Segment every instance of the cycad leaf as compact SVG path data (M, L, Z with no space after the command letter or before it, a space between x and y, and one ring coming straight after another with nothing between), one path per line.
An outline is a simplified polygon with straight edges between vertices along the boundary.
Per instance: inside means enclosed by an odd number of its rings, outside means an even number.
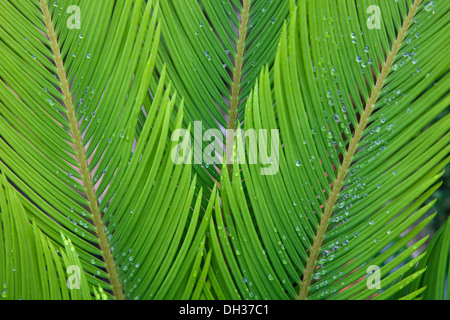
M166 50L161 50L161 61L168 63L168 73L181 95L186 101L187 116L193 121L204 119L205 125L210 128L221 126L227 128L229 123L224 115L232 111L241 113L246 99L262 66L273 61L279 36L284 20L288 15L289 1L249 0L242 1L230 0L220 2L209 0L178 0L174 1L161 1L163 21L163 39ZM243 113L239 119L243 120ZM233 118L236 122L236 113Z
M295 1L249 0L228 0L224 1L208 0L177 0L173 1L161 1L162 21L162 35L164 50L160 50L157 66L161 68L163 64L167 65L168 75L179 93L185 99L186 121L201 122L200 130L236 128L237 123L243 122L245 102L263 65L273 63L283 22L289 16L289 7ZM194 169L199 175L199 185L204 186L205 196L209 198L209 191L212 187L214 180L219 181L218 167L206 165L204 160L200 161L197 154Z
M217 214L217 229L221 239L211 246L222 247L222 252L215 251L211 268L222 270L219 285L228 297L287 299L367 299L373 297L389 298L420 276L425 268L420 268L408 277L402 278L424 255L411 260L411 256L427 238L409 244L432 217L422 218L431 205L422 206L438 187L437 182L449 160L448 114L431 127L426 128L449 104L449 63L442 57L435 57L449 48L442 41L448 29L450 7L448 1L300 1L296 16L291 17L291 23L284 28L273 71L274 79L271 84L268 70L263 71L260 80L246 104L245 130L280 130L280 142L273 138L277 132L269 134L267 140L259 138L259 157L280 144L280 153L274 152L256 165L250 165L252 152L248 144L242 145L244 132L237 139L236 149L240 160L245 159L245 164L235 161L231 184L225 172L222 182L222 211ZM367 7L375 4L381 9L383 22L381 29L369 29ZM371 266L380 267L381 289L371 289L366 280Z
M176 143L169 141L169 128L180 128L183 120L183 100L176 107L178 112L174 115L176 95L166 83L165 67L159 74L154 73L161 30L158 2L138 0L128 1L20 1L0 1L0 168L20 192L19 197L27 213L56 247L63 243L60 232L69 237L75 247L93 293L99 295L99 286L117 298L179 298L186 285L199 247L209 222L199 223L201 190L196 192L190 166L175 165L170 154ZM69 27L78 20L72 11L75 5L81 12L80 30ZM157 83L149 92L150 83Z

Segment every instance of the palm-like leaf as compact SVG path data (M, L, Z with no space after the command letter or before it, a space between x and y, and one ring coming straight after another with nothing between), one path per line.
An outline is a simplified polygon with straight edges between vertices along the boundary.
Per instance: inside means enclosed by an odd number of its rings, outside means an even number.
M262 66L274 59L280 31L289 9L289 1L224 1L219 3L209 0L189 0L187 1L162 1L161 6L164 27L163 38L167 49L161 51L161 61L173 61L168 69L170 77L179 89L181 94L186 100L186 109L191 121L200 121L203 117L206 127L215 128L219 125L225 128L234 127L238 114L240 120L243 121L243 103L246 99Z
M173 82L179 93L185 100L186 121L201 121L203 131L212 128L233 129L243 121L245 102L263 65L273 63L282 26L289 13L289 5L293 5L294 1L243 0L220 1L210 0L178 0L174 1L161 1L162 21L163 25L162 29L164 50L160 50L158 64L159 68L167 64L168 76ZM219 173L216 167L203 162L203 165L194 165L194 169L198 173L200 186L204 186L206 196L209 197L208 189L212 188L213 179L219 180Z
M365 2L301 1L289 27L284 29L274 68L274 81L271 85L268 70L264 71L247 105L244 129L280 129L282 150L279 155L273 155L272 164L279 163L279 173L272 176L261 175L261 166L249 165L250 157L246 157L246 165L235 164L231 184L226 173L222 181L222 212L217 213L217 232L220 236L214 247L223 246L223 254L216 249L212 267L223 272L222 285L229 297L276 299L299 298L366 299L378 292L368 288L364 278L370 265L381 266L383 292L375 298L389 298L420 275L424 269L418 269L408 277L401 277L423 257L407 260L427 238L406 246L432 218L421 219L431 205L421 206L438 187L436 183L448 161L448 115L422 133L423 128L449 105L448 88L448 64L429 52L437 52L447 31L449 4L444 1L435 1L427 5L420 1L376 2L382 9L384 21L394 21L391 28L371 30L366 27ZM244 150L240 137L237 150Z
M208 223L198 224L199 202L193 202L195 183L191 178L190 166L174 165L171 159L171 146L168 142L169 127L176 96L171 97L171 88L165 86L165 71L160 72L160 82L154 73L161 25L158 21L158 5L153 1L118 1L105 3L97 1L62 1L51 3L40 1L1 1L0 62L0 105L0 142L1 156L0 169L21 192L20 197L28 216L34 220L53 246L62 244L61 232L71 239L77 250L89 283L111 291L114 297L145 298L181 298L180 290L191 287L190 274ZM76 5L84 12L81 30L66 28L69 5ZM181 102L174 126L180 128L183 118L183 107ZM148 88L152 80L160 83L150 95Z

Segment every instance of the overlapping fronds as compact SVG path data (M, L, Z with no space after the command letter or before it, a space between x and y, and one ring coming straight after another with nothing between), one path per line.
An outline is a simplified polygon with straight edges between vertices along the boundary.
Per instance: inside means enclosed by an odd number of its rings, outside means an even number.
M127 0L105 1L77 0L1 0L0 5L0 286L1 299L415 299L445 299L449 261L449 223L442 227L430 241L420 233L433 218L431 196L439 187L443 170L449 162L449 41L444 41L450 31L450 3L446 0L342 0ZM184 150L183 157L195 159L194 150L204 150L207 140L172 141L172 133L181 129L188 134L196 131L199 121L202 129L238 129L234 147L223 142L222 149L232 150L234 164L189 163L177 164L174 151ZM380 277L374 283L371 271Z

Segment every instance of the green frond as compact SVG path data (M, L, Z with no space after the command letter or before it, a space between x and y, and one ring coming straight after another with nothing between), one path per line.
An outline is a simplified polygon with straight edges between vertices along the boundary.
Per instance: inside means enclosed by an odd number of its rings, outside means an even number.
M230 298L235 297L263 299L349 299L390 298L421 276L425 267L420 268L408 277L403 278L425 255L409 258L427 239L415 240L419 232L433 218L424 216L431 206L423 204L439 186L438 181L449 159L448 114L432 126L426 127L449 106L448 85L448 61L435 57L439 47L449 47L440 41L447 33L449 4L445 1L433 1L433 13L429 12L430 3L420 1L376 2L382 9L384 21L393 21L392 26L373 31L367 27L366 2L338 2L324 1L300 1L296 16L284 27L273 71L273 84L267 68L263 72L246 104L245 130L269 130L267 140L259 139L258 152L269 152L267 162L250 165L252 151L244 136L238 137L236 146L241 158L245 156L245 164L235 162L231 184L226 173L222 180L222 209L217 218L217 230L227 228L228 234L222 233L216 246L221 245L223 253L215 251L212 267L226 273L218 286L226 287ZM367 283L370 266L380 267L381 289L371 289ZM280 153L270 154L271 147L277 143L270 130L280 131Z
M229 114L232 95L233 77L237 64L241 65L239 72L242 76L238 84L240 88L238 100L240 118L243 122L244 101L252 88L262 66L274 59L282 25L289 14L289 1L259 1L249 0L241 1L183 0L177 1L160 1L161 7L165 50L161 50L161 63L167 64L169 76L186 102L188 119L192 121L204 121L207 128L229 127L225 114ZM243 47L239 53L239 39L243 40Z
M18 196L29 218L35 222L55 248L62 245L61 232L70 239L77 252L90 287L105 290L115 298L178 298L187 285L190 289L189 272L195 267L194 258L209 223L199 224L201 191L195 189L191 166L175 165L170 155L176 144L170 141L170 130L181 128L184 114L183 100L175 106L177 98L170 83L166 86L166 69L155 72L161 29L157 1L65 1L54 2L36 1L2 1L0 5L0 79L0 169L20 192ZM66 27L71 16L69 6L77 5L83 14L81 30ZM153 81L158 85L148 91ZM97 289L91 289L94 295L100 294ZM69 263L74 259L67 255Z
M203 132L209 129L233 129L244 120L244 110L245 102L259 74L261 67L267 63L272 64L275 56L281 29L285 19L289 17L289 5L295 1L247 0L242 1L190 0L178 0L174 1L161 1L163 48L159 53L157 66L160 70L164 64L167 68L168 77L173 83L179 93L185 100L186 122L201 122ZM220 167L194 164L194 169L198 176L199 185L205 189L205 197L209 199L209 190L220 177ZM203 142L202 151L207 143Z

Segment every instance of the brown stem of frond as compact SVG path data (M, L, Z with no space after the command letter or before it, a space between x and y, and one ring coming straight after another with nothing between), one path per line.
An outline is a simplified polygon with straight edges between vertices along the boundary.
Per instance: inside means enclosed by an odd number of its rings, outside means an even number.
M40 0L41 7L44 17L56 64L64 98L64 103L67 109L67 114L70 124L70 128L73 139L75 152L78 160L89 205L96 231L106 268L109 275L114 295L116 299L123 300L124 296L112 254L103 223L101 214L87 162L81 135L79 128L70 90L61 54L50 13L48 9L48 5L46 0Z

